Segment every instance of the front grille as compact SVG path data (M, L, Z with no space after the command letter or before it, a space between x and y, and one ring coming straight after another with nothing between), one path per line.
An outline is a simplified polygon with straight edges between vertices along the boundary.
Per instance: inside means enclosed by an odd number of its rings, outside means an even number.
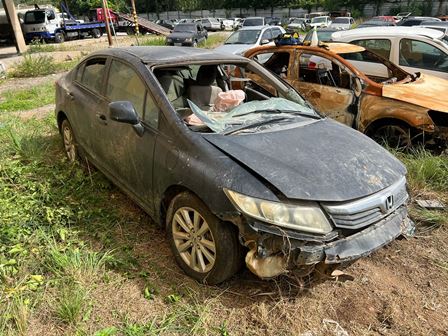
M342 203L322 203L323 207L334 222L336 227L346 229L356 229L364 227L377 222L391 213L401 206L407 201L408 197L406 189L406 180L404 176L402 179L393 185L379 192L365 198L354 201Z

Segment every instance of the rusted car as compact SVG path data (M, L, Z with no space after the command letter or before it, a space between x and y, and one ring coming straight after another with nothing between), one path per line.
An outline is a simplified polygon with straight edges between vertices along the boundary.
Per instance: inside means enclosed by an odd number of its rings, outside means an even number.
M358 130L378 140L384 139L393 147L407 147L418 141L428 143L445 143L448 138L448 100L446 96L448 89L448 81L428 75L408 73L384 58L360 46L341 43L327 43L317 47L305 46L268 46L252 49L246 52L244 56L254 59L264 60L263 65L283 78L293 86L321 113Z

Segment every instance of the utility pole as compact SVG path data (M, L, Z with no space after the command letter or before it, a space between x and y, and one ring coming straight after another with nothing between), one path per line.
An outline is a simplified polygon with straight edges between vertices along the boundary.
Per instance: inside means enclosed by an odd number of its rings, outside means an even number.
M14 35L14 40L17 52L20 54L26 52L27 49L19 20L17 15L15 6L13 0L2 0L3 5L7 18L7 22L9 22L11 30Z
M136 35L139 35L139 31L137 15L136 10L135 4L135 0L131 0L132 9L133 19L134 17L135 31Z
M109 9L107 4L107 0L103 0L102 3L103 13L106 26L106 30L108 39L109 47L112 47L113 45L113 41L112 39L110 26L109 21Z

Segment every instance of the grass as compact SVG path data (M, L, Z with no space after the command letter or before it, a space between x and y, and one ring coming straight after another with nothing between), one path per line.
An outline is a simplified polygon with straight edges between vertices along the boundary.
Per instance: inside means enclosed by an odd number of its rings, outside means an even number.
M227 39L228 35L219 33L216 33L218 34L209 35L207 39L199 44L199 48L200 47L208 49L211 49L215 48L220 45Z
M165 41L165 37L140 37L139 40L139 45L142 46L162 46L166 45Z
M79 62L79 58L63 62L56 62L52 56L36 54L37 55L25 54L23 60L16 64L11 71L7 72L9 77L22 78L36 77L43 76L69 70Z
M49 81L44 84L27 89L19 90L18 91L12 90L7 91L1 95L0 104L0 112L6 112L23 111L33 109L44 106L49 104L54 103L54 81Z

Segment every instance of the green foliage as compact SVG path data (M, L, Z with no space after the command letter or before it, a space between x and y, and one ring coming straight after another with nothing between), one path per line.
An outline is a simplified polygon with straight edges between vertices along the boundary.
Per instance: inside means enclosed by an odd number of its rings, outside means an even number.
M28 53L50 52L53 52L57 50L57 49L54 45L50 44L46 44L45 42L41 42L37 40L33 40L30 44L28 48Z
M52 81L50 81L39 86L36 86L29 89L21 90L17 91L11 90L4 93L2 98L4 98L0 100L0 112L8 112L29 110L50 104L54 102L54 85Z
M85 315L87 307L87 294L84 288L76 284L72 284L68 286L61 286L60 290L57 292L57 296L53 304L53 308L56 316L61 322L69 324L76 324L80 322L83 318L88 315Z
M165 37L151 37L149 38L143 37L139 39L139 45L144 46L163 46L166 44L165 41Z
M14 68L9 74L13 77L34 77L48 75L56 72L57 68L56 64L53 57L44 55L33 56L26 54L21 62L17 64Z

